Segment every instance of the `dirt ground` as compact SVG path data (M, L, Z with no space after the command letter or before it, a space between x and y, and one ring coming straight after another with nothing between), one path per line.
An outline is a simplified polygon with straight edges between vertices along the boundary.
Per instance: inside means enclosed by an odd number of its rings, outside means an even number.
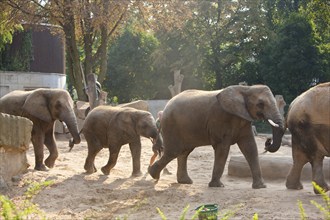
M191 219L195 212L195 208L204 204L219 204L220 217L229 212L235 214L229 219L252 219L254 213L258 213L259 219L300 219L298 201L301 201L307 215L311 219L324 219L323 215L315 206L310 203L311 199L324 205L322 197L314 194L310 181L304 181L304 190L287 190L285 186L285 179L273 180L264 179L268 187L264 189L252 189L252 180L248 178L240 178L228 176L226 169L221 181L225 184L225 188L209 188L208 184L211 178L213 163L213 149L209 146L196 148L189 157L188 164L188 172L194 183L190 185L176 183L176 159L167 166L172 175L162 175L157 184L147 173L148 164L152 153L150 140L142 138L142 150L141 167L144 175L140 177L130 177L132 170L132 163L129 149L127 145L122 147L117 164L108 176L103 175L99 168L105 165L108 158L108 150L104 149L97 155L96 162L97 172L91 175L86 175L83 167L87 152L87 143L83 140L80 144L75 146L72 151L68 153L68 140L63 135L58 137L59 157L54 168L46 172L34 171L34 158L32 145L28 153L28 160L31 165L27 173L23 175L21 180L12 186L8 194L14 201L20 199L27 188L29 182L42 182L48 180L53 180L54 184L44 189L31 200L45 213L46 218L53 219L162 219L156 208L158 207L168 219L179 219L185 207L189 206L185 219ZM265 137L256 137L260 153L263 151ZM284 145L280 150L279 154L290 154L290 148ZM231 149L230 155L239 154L238 146L233 145Z

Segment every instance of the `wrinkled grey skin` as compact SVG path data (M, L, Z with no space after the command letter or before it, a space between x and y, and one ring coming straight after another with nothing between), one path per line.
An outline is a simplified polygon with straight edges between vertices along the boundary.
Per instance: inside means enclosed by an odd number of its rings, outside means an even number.
M73 102L68 92L61 89L37 89L32 91L14 91L7 94L0 99L0 112L1 112L13 115L25 117L31 120L33 124L31 139L34 148L35 158L35 168L33 169L44 171L48 169L45 166L51 168L53 167L58 156L58 152L54 135L54 126L55 120L59 120L65 122L73 138L72 143L77 144L81 141L79 134L76 117L73 108ZM48 149L50 153L47 159L43 163L44 155L44 144Z
M250 167L253 179L252 188L262 188L266 187L263 181L259 164L257 147L252 130L251 122L254 120L263 120L270 119L280 127L273 127L273 142L266 143L266 150L274 152L279 149L284 132L283 119L276 105L276 101L270 89L267 86L259 85L254 86L231 86L222 90L214 91L187 90L172 98L165 107L161 121L164 149L164 155L149 168L150 175L155 179L159 179L160 171L172 160L176 157L178 162L177 173L177 182L185 184L191 184L192 182L187 172L187 158L196 146L213 145L215 156L212 178L209 184L210 187L222 187L223 185L220 180L225 166L230 146L237 143L242 152L247 160Z
M141 145L140 136L151 138L154 144L153 149L157 149L161 150L162 142L158 134L154 118L149 112L128 107L97 106L86 117L82 131L88 144L88 155L86 159L84 167L88 174L98 171L94 165L95 157L102 148L109 148L109 159L107 164L100 169L105 175L109 175L110 171L115 165L117 161L119 152L122 146L122 145L129 144L132 157L133 167L132 176L139 176L142 174L140 169Z
M286 183L287 189L302 189L303 186L300 180L301 172L304 165L309 162L312 166L312 179L327 192L329 187L324 178L323 171L323 161L325 156L330 157L330 82L326 83L320 84L299 95L291 104L287 116L287 126L292 135L292 147L293 165L287 177ZM319 193L315 188L314 193Z

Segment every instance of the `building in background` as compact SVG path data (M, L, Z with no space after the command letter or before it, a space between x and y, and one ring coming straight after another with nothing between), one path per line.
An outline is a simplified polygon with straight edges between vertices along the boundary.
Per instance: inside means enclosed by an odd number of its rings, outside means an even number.
M5 55L9 58L20 52L24 37L29 34L31 41L31 54L27 71L0 71L0 97L1 97L11 91L16 90L32 90L38 88L66 88L65 59L65 48L64 39L60 33L59 27L46 24L40 24L36 25L24 25L25 31L14 34L13 42Z

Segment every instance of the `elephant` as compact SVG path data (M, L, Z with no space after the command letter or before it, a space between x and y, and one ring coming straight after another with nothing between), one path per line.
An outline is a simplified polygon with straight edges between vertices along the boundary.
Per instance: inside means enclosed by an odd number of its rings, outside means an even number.
M155 120L150 112L129 107L99 106L90 111L85 120L83 127L81 131L85 137L88 147L88 153L84 167L88 175L97 171L97 170L94 164L95 158L98 152L103 148L109 148L109 159L107 164L100 169L104 175L109 175L112 168L116 165L120 148L125 144L129 144L132 157L133 167L132 176L138 176L142 175L140 166L141 150L141 143L140 136L152 139L153 145L153 150L160 152L162 147L162 141L158 133Z
M47 170L46 166L49 168L53 168L58 155L58 151L54 134L54 128L55 120L59 120L63 122L67 125L68 129L74 140L70 140L71 144L79 144L81 140L77 124L77 120L73 108L73 100L67 91L62 89L49 89L41 88L30 91L15 90L3 96L0 100L0 112L23 117L30 119L33 123L33 126L31 136L31 140L33 145L35 157L35 170L43 171ZM49 151L49 155L44 162L44 144Z
M292 145L292 151L293 163L286 180L286 187L289 189L303 189L303 185L300 181L301 172L304 165L308 162L312 165L312 178L315 183L322 187L326 191L330 190L323 176L323 160L325 156L330 158L330 86L330 82L326 82L315 86L306 91L293 100L289 107L286 119L286 125L291 133ZM318 194L318 192L314 187L314 192Z
M223 183L220 181L226 162L229 152L230 146L237 143L241 151L244 155L250 167L253 179L252 188L266 188L263 180L259 163L257 146L252 129L252 121L257 120L267 120L272 125L273 139L266 141L266 151L274 152L278 150L281 144L281 140L284 133L284 120L280 113L273 95L269 87L262 85L245 86L241 85L233 85L223 89L213 91L191 90L185 90L171 99L164 108L162 119L161 121L164 150L163 156L148 168L149 173L153 178L158 180L160 171L172 160L177 158L177 182L184 184L192 184L193 182L189 176L187 170L187 160L188 156L196 146L212 145L215 155L212 178L208 185L211 187L224 187Z

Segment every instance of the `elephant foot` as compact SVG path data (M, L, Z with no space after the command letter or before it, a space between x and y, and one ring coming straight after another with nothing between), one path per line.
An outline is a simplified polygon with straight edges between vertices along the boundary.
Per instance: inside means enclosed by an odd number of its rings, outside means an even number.
M47 171L48 170L44 164L38 164L40 165L36 165L34 168L35 170L42 171Z
M157 169L158 165L157 166L157 162L155 163L151 166L148 167L148 172L151 176L153 179L159 180L160 178L160 171L157 171L160 169Z
M166 175L172 175L172 173L165 167L163 170L163 174Z
M45 165L49 168L53 168L55 164L55 160L53 160L49 158L48 157L45 161Z
M319 185L322 189L325 193L326 192L329 191L329 187L326 183L325 185ZM320 190L319 192L315 187L314 189L314 193L317 194L321 194Z
M207 185L210 187L224 187L224 184L219 180L213 180Z
M104 166L104 167L101 168L101 170L104 175L109 175L110 173L110 169L109 169Z
M266 186L263 181L255 181L257 182L253 182L252 187L253 189L257 189L266 188Z
M87 174L91 174L95 172L97 172L97 170L95 166L89 167L91 166L87 166L85 163L84 169L85 169Z
M288 181L287 179L286 184L287 189L292 189L299 190L303 189L303 186L301 182L296 182Z
M185 176L187 177L182 177L178 178L180 177L177 178L177 182L181 184L192 184L193 182L189 176Z
M139 177L143 175L141 171L137 171L139 172L133 172L131 176L134 177Z

